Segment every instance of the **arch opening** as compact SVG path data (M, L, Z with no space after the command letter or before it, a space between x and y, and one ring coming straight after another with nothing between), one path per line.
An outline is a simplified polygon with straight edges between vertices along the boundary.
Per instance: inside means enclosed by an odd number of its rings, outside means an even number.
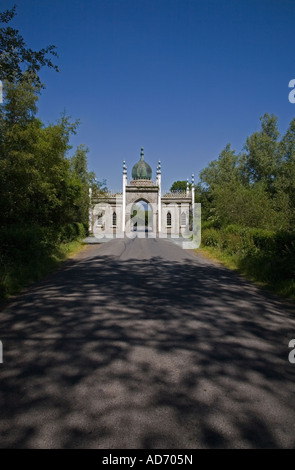
M140 199L133 204L131 210L131 226L133 231L140 232L148 232L153 231L153 210L151 204L147 201L143 199Z

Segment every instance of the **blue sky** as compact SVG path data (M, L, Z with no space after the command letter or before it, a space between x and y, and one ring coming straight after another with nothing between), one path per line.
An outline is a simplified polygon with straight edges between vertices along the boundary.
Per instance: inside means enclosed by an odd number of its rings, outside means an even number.
M122 161L126 160L130 180L132 167L140 158L140 148L144 147L146 161L151 165L155 180L157 161L161 159L163 187L167 190L175 180L184 180L195 172L196 180L200 170L217 157L228 142L240 152L247 136L260 128L259 117L266 112L278 114L280 131L284 133L295 114L295 105L288 101L288 82L295 77L294 45L295 41L295 0L56 0L1 0L1 11L17 3L17 16L10 24L21 32L28 46L36 50L52 43L58 47L60 73L44 69L40 77L46 85L39 102L39 116L45 124L56 121L64 110L74 119L81 119L77 135L70 140L74 148L82 142L89 147L89 169L95 171L99 180L106 179L109 189L121 189Z

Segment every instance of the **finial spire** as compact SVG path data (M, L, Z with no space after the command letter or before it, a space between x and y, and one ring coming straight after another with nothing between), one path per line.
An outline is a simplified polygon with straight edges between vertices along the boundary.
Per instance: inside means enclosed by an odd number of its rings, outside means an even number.
M141 155L140 153L141 157L141 160L145 159L143 158L144 156L144 150L142 146L141 149Z
M161 174L161 163L159 159L157 169L157 174Z

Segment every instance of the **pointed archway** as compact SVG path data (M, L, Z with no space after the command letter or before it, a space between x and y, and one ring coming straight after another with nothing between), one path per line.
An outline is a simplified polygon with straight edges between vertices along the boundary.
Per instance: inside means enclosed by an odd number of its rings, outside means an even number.
M145 199L141 198L141 199L137 201L132 205L130 214L131 222L130 226L132 231L148 233L153 231L153 209L151 204Z

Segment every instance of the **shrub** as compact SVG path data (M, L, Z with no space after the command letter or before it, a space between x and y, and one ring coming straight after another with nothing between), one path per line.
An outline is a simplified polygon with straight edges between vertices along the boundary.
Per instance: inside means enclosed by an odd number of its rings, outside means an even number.
M282 293L284 289L288 292L292 292L292 284L294 287L295 271L295 233L291 232L275 232L270 230L244 227L232 224L220 230L209 228L202 231L202 245L215 247L223 251L230 256L234 256L237 267L254 279L264 282L271 286L277 286Z
M81 238L85 238L86 234L85 226L81 223L76 222L71 224L67 224L62 227L60 231L60 242L65 243L73 241L76 239Z
M275 232L267 230L261 229L249 229L249 234L253 241L255 246L261 251L270 253L271 252L275 252L275 244L276 246L275 237Z
M225 233L230 234L236 234L234 235L240 234L240 232L244 229L239 225L235 224L231 224L227 226L226 226L224 230Z
M53 243L52 234L41 227L37 225L26 226L22 225L14 225L6 227L2 227L0 231L0 257L7 262L13 259L19 262L24 262L29 261L32 257L41 256L46 250L49 244Z
M219 221L215 220L204 220L206 221L202 221L202 230L208 229L211 228L219 229L220 228L220 224Z
M221 232L213 228L207 228L209 229L202 230L202 244L206 246L211 246L215 247L220 246L221 238Z

